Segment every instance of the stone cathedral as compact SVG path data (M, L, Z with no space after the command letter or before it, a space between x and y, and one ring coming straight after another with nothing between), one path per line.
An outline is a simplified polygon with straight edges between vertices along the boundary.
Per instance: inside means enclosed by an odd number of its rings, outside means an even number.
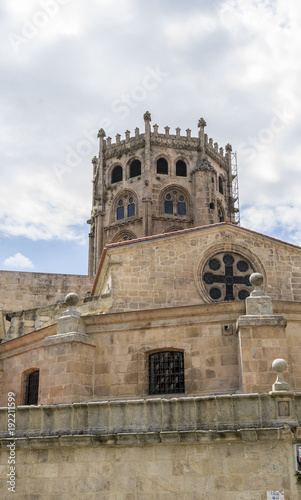
M174 135L170 134L170 128L166 126L164 135L158 132L158 124L151 133L151 115L147 111L144 115L145 131L142 135L137 127L133 138L127 130L124 141L120 141L120 135L116 135L116 143L112 144L111 138L105 139L105 132L102 128L99 132L99 157L93 158L93 206L90 223L91 224L89 266L89 274L96 274L104 246L109 243L128 240L226 221L235 222L235 201L232 190L233 181L231 163L231 145L226 145L225 152L204 133L206 123L204 119L199 120L199 136L195 138L191 137L191 129L186 129L186 136L181 136L179 127Z
M86 276L1 272L0 357L0 484L1 498L8 499L14 490L16 500L34 499L181 500L294 500L301 497L301 247L240 227L235 153L229 144L224 149L205 134L206 121L200 118L198 137L192 137L190 128L184 136L178 127L173 134L167 126L161 134L158 124L151 126L151 115L144 113L144 130L126 131L124 139L118 134L114 143L101 128L99 132L99 154L93 158L93 193L89 240L89 272Z

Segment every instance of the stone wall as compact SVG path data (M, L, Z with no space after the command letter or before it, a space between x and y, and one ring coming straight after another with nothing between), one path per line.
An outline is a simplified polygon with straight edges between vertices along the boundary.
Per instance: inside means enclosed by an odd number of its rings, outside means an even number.
M57 335L56 325L5 342L0 345L0 359L3 370L2 390L0 405L4 405L7 392L15 391L17 404L22 404L25 373L32 369L40 369L40 390L39 403L46 404L67 403L78 401L113 399L124 397L139 397L148 395L148 365L149 353L165 350L184 351L185 393L193 395L244 392L265 392L271 389L277 375L272 369L273 359L284 357L289 365L284 377L293 390L300 390L301 356L301 338L300 333L301 317L298 303L274 302L274 314L286 312L287 326L285 332L280 324L281 336L275 328L266 323L255 329L251 336L239 344L236 322L245 312L243 301L217 304L110 314L89 314L80 318L84 332L77 336L73 335L75 325L70 323L69 332ZM240 367L245 377L243 385ZM68 316L64 316L64 321L68 321Z
M28 309L38 308L63 301L66 295L71 292L75 292L81 297L85 297L90 294L93 286L93 281L90 277L83 275L75 275L25 272L9 271L0 271L0 309L2 309L4 314L4 323L6 332L11 327L10 323L5 320L5 313L13 311L22 311ZM0 338L4 338L3 337L0 330Z
M252 265L254 271L263 273L265 290L274 300L301 301L300 285L301 281L301 248L228 224L197 228L177 233L132 242L126 242L108 246L102 264L101 270L97 278L94 293L99 295L105 287L107 276L111 276L112 311L120 311L155 308L212 302L205 289L202 281L203 267L208 259L221 252L232 252L240 255Z
M93 282L88 276L80 275L55 274L45 273L21 272L11 271L0 271L0 308L6 312L15 311L19 311L44 306L64 300L66 294L73 292L77 293L80 297L84 297L92 290Z
M283 398L266 395L255 395L209 398L185 398L169 400L154 399L67 406L18 408L16 412L16 437L5 437L7 422L7 409L0 409L1 437L0 489L4 500L10 500L12 493L7 490L8 459L10 454L9 442L16 445L16 486L14 496L17 500L89 499L94 500L201 500L266 500L268 491L281 492L286 500L296 500L301 494L300 486L296 484L293 444L301 439L300 418L301 413L300 396L289 396L284 399L289 402L291 412L287 419L279 418L279 403L283 403Z
M179 350L184 352L186 394L225 392L234 392L239 389L238 340L235 330L236 319L244 310L244 303L212 304L209 310L204 306L112 314L93 314L82 317L86 333L86 343L67 334L62 338L56 335L56 326L13 339L0 345L0 358L3 364L3 391L0 397L0 405L4 404L5 394L9 391L15 391L17 403L22 405L22 396L24 373L33 368L40 369L40 403L45 404L65 403L77 401L144 395L148 394L148 353L158 350ZM93 373L93 387L87 388L85 398L70 390L79 384L79 378L83 379L81 384L88 386L84 381ZM81 357L86 358L87 342L92 342L96 347L91 351L89 365L86 369L79 362ZM59 343L50 354L51 347L44 344L52 335ZM86 371L79 375L81 369Z

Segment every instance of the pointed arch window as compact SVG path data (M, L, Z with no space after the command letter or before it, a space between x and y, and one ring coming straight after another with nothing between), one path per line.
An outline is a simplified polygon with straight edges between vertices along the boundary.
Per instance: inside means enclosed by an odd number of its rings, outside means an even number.
M168 191L165 195L164 202L164 214L182 215L186 215L187 211L187 201L185 196L180 192L175 190L170 190L172 191Z
M161 174L166 175L168 174L168 162L163 158L159 158L157 161L157 174Z
M187 175L187 167L185 162L181 160L178 160L176 163L176 176L181 176L186 177Z
M25 393L24 404L27 405L36 405L38 404L39 382L39 370L34 370L26 375L25 380Z
M117 220L120 220L125 218L126 217L131 217L135 216L136 207L135 206L134 198L131 196L127 194L126 194L121 197L120 198L117 203Z
M133 160L130 165L130 178L136 177L140 175L141 175L141 164L140 160Z

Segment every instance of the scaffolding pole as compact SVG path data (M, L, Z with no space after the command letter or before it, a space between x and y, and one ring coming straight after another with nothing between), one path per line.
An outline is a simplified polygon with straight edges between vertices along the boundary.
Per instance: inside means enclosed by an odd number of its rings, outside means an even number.
M240 219L239 200L239 196L238 177L237 156L237 152L231 152L232 177L232 186L233 200L233 204L234 216L235 224L240 225Z

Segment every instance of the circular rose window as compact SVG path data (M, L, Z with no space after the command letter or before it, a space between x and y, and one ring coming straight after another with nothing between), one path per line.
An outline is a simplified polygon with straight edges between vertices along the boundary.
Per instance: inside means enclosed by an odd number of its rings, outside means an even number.
M206 291L212 301L222 301L245 300L249 295L252 288L249 279L254 270L250 263L245 258L238 254L227 252L222 252L215 255L208 260L202 270L202 280Z

